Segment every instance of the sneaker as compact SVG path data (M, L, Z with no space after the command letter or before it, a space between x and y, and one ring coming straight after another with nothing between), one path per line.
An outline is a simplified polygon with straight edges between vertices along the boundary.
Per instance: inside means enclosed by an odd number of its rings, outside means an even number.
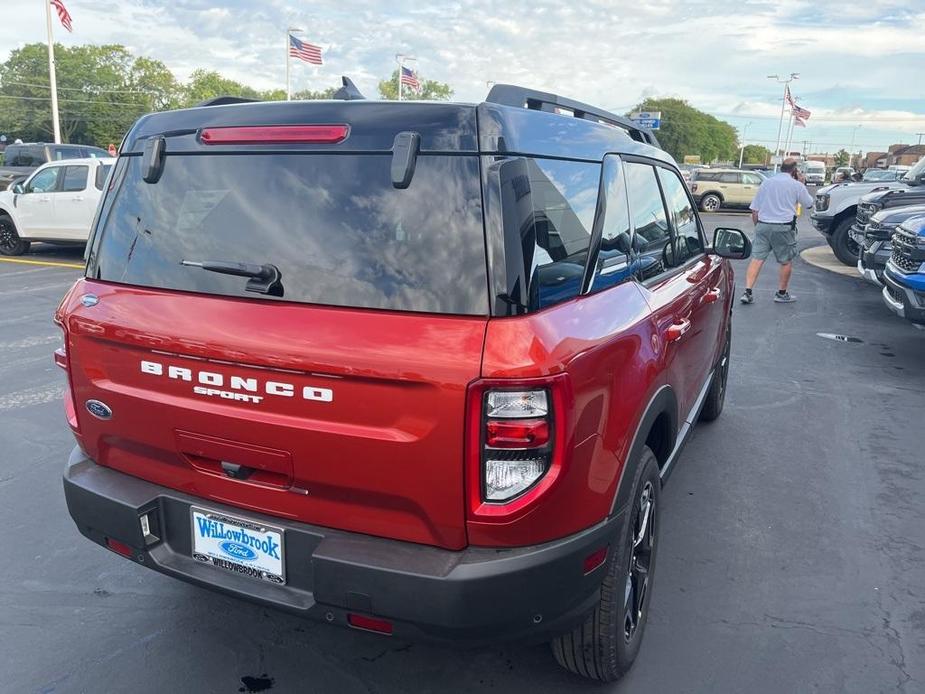
M750 304L754 302L754 298L752 293L746 292L741 296L740 300L742 304Z
M791 303L796 301L796 298L791 295L786 291L782 293L778 292L774 294L774 301L778 303Z

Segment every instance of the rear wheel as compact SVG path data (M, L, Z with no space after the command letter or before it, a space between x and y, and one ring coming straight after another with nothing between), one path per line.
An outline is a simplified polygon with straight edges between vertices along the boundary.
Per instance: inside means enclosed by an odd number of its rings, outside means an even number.
M700 209L705 212L715 212L720 210L722 203L722 199L716 194L710 193L702 196L700 203Z
M615 543L611 546L599 602L585 622L570 633L558 637L551 643L554 656L561 666L584 677L606 682L616 681L630 669L639 651L649 608L655 566L660 492L661 485L656 457L649 447L643 447L632 492L633 503L624 515Z
M0 215L0 254L8 256L13 256L20 255L28 251L31 242L21 240L11 218L5 215Z
M714 373L713 380L700 414L699 420L708 422L717 419L723 411L728 377L731 346L731 324L727 328L724 352Z
M856 266L860 250L858 244L851 238L850 229L854 221L849 217L838 223L831 236L830 244L837 258L846 265L852 266Z

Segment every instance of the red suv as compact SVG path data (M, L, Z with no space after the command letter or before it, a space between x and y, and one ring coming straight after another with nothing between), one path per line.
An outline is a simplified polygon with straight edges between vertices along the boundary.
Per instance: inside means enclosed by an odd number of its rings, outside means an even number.
M696 420L720 415L728 370L733 273L725 258L744 258L751 246L740 230L719 229L710 246L678 168L650 134L618 116L556 96L499 84L482 104L372 102L354 99L320 102L228 103L144 116L126 136L88 247L87 275L73 286L55 314L66 340L55 359L68 375L66 418L78 441L63 475L68 508L81 534L139 564L192 583L327 622L396 636L466 642L551 638L558 662L583 676L612 681L628 668L637 654L649 603L658 527L660 490Z

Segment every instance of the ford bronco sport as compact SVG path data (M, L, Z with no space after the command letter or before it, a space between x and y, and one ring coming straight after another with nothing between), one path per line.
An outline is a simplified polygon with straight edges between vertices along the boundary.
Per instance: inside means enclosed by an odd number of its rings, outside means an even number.
M722 411L729 365L733 274L727 259L747 257L751 246L740 230L718 229L711 246L675 163L650 133L613 114L550 94L497 84L483 104L389 103L351 99L322 102L230 103L147 115L125 137L88 249L87 275L73 286L55 314L66 341L55 357L67 374L66 418L77 440L63 476L67 505L78 528L87 538L146 567L192 583L328 622L384 634L461 642L513 639L551 640L560 664L586 677L613 681L636 657L649 607L659 528L660 491L697 419L714 420Z

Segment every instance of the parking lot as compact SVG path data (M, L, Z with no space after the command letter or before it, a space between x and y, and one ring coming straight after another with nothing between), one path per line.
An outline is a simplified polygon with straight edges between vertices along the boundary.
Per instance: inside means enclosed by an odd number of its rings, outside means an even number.
M649 623L639 659L624 681L606 688L574 678L556 666L544 644L459 651L328 627L244 603L166 578L95 546L79 535L66 511L59 477L73 442L59 403L65 379L50 357L61 338L50 316L68 285L80 276L81 250L41 247L18 262L0 262L0 341L5 355L0 363L0 518L6 542L0 572L0 644L6 663L0 690L12 692L473 692L851 692L925 692L925 475L922 468L921 413L925 397L925 335L885 310L877 289L855 277L837 275L797 260L791 290L799 302L784 306L771 302L775 281L773 262L760 278L754 306L735 306L732 368L726 409L719 421L696 430L665 490L658 571ZM706 225L752 228L747 214L704 215ZM801 222L801 249L823 243L804 218ZM818 336L818 332L857 338L847 342ZM736 265L741 288L744 261Z

